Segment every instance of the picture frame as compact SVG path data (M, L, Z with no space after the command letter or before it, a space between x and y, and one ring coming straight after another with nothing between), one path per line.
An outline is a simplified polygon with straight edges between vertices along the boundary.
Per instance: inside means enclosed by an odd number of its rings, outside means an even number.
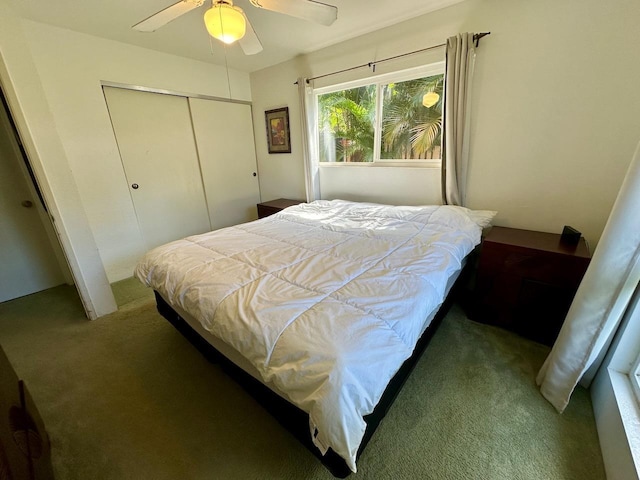
M288 107L281 108L265 111L265 117L267 138L268 150L268 154L283 153L291 153L289 121Z

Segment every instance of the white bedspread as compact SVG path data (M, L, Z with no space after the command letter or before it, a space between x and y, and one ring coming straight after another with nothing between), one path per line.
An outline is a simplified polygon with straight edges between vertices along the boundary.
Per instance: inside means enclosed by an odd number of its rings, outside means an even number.
M136 267L135 275L144 283L160 292L171 304L178 306L200 321L204 328L237 350L256 367L265 382L271 382L287 395L290 401L309 414L312 439L323 453L330 446L356 472L356 455L366 427L363 417L373 411L390 379L411 354L425 326L425 319L443 302L447 279L460 268L462 259L480 242L481 226L486 226L495 212L476 212L456 206L396 207L333 200L301 204L264 219L176 241L148 252Z

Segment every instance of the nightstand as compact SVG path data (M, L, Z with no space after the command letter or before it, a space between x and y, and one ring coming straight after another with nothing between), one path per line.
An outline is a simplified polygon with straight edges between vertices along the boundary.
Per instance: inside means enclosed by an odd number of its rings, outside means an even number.
M566 245L560 241L561 235L501 227L493 227L483 240L478 266L472 304L471 319L503 327L546 345L553 345L578 287L590 261L590 253L583 237L577 245Z
M260 219L269 216L278 212L282 210L287 207L297 205L304 202L301 200L296 200L280 198L275 200L259 203L257 205L258 218Z

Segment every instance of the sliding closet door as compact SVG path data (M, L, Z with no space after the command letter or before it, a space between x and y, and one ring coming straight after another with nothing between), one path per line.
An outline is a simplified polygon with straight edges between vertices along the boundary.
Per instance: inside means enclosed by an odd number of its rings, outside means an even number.
M227 102L189 98L192 118L212 228L217 229L257 219L256 204L260 202L252 119L250 105Z
M210 231L210 226L187 99L182 97L107 87L103 88L138 221L148 249L190 235Z

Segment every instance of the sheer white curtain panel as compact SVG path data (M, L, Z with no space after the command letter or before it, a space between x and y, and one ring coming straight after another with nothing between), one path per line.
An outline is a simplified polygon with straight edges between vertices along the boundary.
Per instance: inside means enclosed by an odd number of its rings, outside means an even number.
M589 383L593 375L584 376L588 372L593 372L619 326L640 279L640 192L640 148L639 144L588 269L578 289L559 335L537 378L543 396L552 403L559 412L564 411L577 382Z
M297 78L301 125L301 140L303 151L303 157L305 176L305 180L306 198L307 202L319 199L320 192L319 179L319 169L317 155L315 127L316 119L314 98L312 85L308 82L306 78Z

